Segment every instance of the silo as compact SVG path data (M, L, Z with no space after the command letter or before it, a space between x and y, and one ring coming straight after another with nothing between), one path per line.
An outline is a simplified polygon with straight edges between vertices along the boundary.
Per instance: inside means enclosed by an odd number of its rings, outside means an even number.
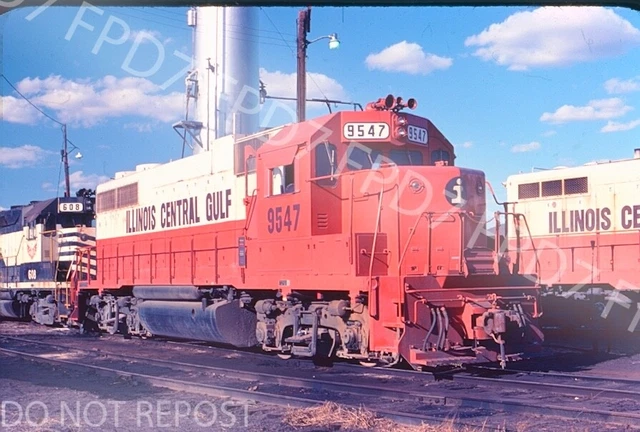
M257 132L259 128L259 67L258 32L259 26L258 9L250 7L198 7L190 10L188 16L188 23L194 31L194 78L197 83L197 96L195 100L195 113L192 119L203 124L200 136L205 151L210 148L210 142L218 138L232 134L245 135ZM195 145L194 154L203 150Z

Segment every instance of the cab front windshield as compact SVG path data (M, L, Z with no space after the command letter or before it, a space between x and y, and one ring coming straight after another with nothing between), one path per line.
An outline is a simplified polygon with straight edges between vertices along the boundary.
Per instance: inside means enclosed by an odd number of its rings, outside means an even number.
M365 149L355 146L351 146L347 152L348 156L347 165L350 170L358 170L375 169L384 163L392 163L401 166L420 166L432 164L441 160L449 161L449 156L447 151L437 150L432 153L431 161L426 161L422 152L418 150L413 150L405 148L399 149L393 149L386 151L382 151L378 149Z

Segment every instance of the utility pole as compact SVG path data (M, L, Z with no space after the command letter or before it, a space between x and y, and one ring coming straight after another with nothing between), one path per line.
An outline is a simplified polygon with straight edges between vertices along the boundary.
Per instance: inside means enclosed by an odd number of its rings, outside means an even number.
M65 197L70 197L70 190L69 167L68 157L67 142L67 129L66 124L62 124L63 136L63 140L62 161L64 166L65 178Z
M306 108L305 104L306 98L306 59L307 41L306 36L310 31L311 8L309 7L300 11L299 11L297 23L297 122L304 122L306 119Z

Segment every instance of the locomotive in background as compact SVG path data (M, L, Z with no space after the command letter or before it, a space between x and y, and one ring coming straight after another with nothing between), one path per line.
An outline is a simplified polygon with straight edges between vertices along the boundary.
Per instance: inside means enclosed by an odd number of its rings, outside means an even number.
M78 250L95 247L94 209L94 198L81 189L77 197L64 197L32 202L26 205L16 205L7 210L0 211L0 318L31 319L37 323L50 325L67 320L75 307L76 288L75 284L78 278L88 279L96 275L95 252L87 254L85 260L77 262Z
M534 267L539 263L541 283L544 289L541 300L545 311L543 322L545 326L568 328L600 328L619 331L640 332L640 204L640 149L635 149L633 158L588 164L581 166L547 170L510 176L506 183L509 206L512 212L522 214L531 229L531 236L522 236L518 242L518 231L524 227L523 223L512 224L507 234L512 250L519 249L521 259L516 265L525 271Z

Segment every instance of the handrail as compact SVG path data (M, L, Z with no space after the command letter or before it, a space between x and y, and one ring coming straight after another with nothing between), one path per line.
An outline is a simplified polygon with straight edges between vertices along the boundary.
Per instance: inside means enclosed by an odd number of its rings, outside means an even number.
M464 234L465 222L465 213L459 211L458 215L460 219L460 230L459 253L459 267L458 269L460 273L465 275L465 277L468 276L469 271L464 254L465 246L464 248L465 238Z
M431 267L430 269L431 261L431 235L432 217L435 215L441 215L453 216L453 220L455 221L455 217L454 215L463 213L461 212L452 212L448 211L444 212L435 212L431 211L429 212L423 212L417 216L416 221L406 242L398 264L398 271L400 274L400 269L403 263L409 246L418 226L420 221L423 216L427 216L428 225L430 230L429 233L429 245L428 249L429 265L428 273L431 274Z
M372 244L372 250L370 262L369 267L369 280L371 279L372 275L374 259L375 259L375 252L377 244L377 239L379 230L379 226L381 215L382 206L384 190L384 175L378 171L374 171L378 174L382 175L383 183L382 181L381 188L379 194L379 201L375 227L374 236Z
M423 216L430 214L430 212L422 212L416 219L416 221L410 232L410 234L407 240L399 261L398 266L398 270L400 273L400 269L403 263L405 256L410 244L412 238L416 231L418 225Z
M352 175L351 179L350 200L350 206L349 229L349 264L353 266L354 258L354 244L355 244L353 236L353 231L354 219L353 221L354 213L354 178Z
M244 199L248 199L251 198L251 202L249 210L249 214L247 216L244 229L246 235L250 222L252 219L256 204L257 199L257 189L254 189L251 196Z
M521 213L511 212L495 212L496 215L504 215L506 219L509 216L514 216L514 222L517 218L519 224L520 217L524 220L527 232L528 237L531 243L531 247L534 253L536 265L535 272L539 282L540 276L541 266L539 260L538 252L532 237L530 228L527 219L525 215ZM521 250L519 246L516 252L518 256L517 259L520 260ZM509 242L509 233L505 231L505 242ZM495 234L497 238L501 233L497 232ZM517 235L517 239L521 238L519 232Z
M517 213L519 219L520 217L525 220L524 221L527 229L528 236L531 243L532 249L533 250L536 261L536 272L538 281L539 283L540 277L541 268L540 264L537 249L533 240L527 219L525 215L523 214Z

